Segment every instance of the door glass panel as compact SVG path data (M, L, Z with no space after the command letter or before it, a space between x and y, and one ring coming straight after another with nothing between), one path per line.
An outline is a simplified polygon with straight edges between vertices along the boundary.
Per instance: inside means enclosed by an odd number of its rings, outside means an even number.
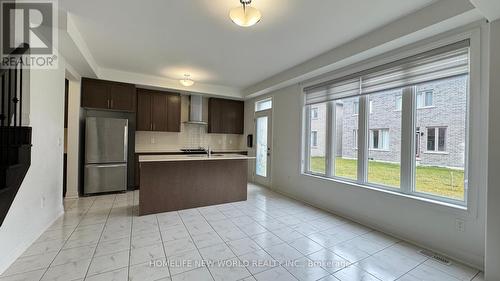
M267 177L267 164L268 142L268 116L258 117L256 121L256 133L257 137L256 154L256 175L263 177Z

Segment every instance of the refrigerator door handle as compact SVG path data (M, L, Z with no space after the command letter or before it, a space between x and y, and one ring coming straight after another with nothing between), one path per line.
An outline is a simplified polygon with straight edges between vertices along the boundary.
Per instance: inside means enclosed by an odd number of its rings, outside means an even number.
M88 167L103 168L109 168L120 167L124 167L128 165L125 163L121 164L90 164L84 165Z
M124 161L127 162L128 152L128 122L127 122L124 128Z

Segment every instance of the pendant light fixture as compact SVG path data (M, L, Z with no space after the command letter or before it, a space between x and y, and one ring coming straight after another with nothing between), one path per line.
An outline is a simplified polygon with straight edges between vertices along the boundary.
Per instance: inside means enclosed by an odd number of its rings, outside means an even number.
M261 15L260 11L255 8L249 6L253 0L240 0L241 6L230 10L229 16L234 23L240 26L245 27L249 27L254 25L261 20Z
M181 79L180 82L183 86L188 87L192 86L193 84L194 86L194 81L191 79L189 74L184 74L184 79Z

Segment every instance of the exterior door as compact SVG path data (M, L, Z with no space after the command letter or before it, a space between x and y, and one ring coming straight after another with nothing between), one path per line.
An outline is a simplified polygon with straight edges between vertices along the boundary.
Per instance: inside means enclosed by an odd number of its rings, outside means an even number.
M271 173L272 145L272 117L271 110L266 110L255 113L255 133L256 139L255 143L256 147L255 175L255 179L256 183L260 184L267 187L271 187Z
M415 144L415 150L416 158L419 159L420 157L421 150L420 149L421 135L423 134L420 132L420 128L418 127L416 131Z

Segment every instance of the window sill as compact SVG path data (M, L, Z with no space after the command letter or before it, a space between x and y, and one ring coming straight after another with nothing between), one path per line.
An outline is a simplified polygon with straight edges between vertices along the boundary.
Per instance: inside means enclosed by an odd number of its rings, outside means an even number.
M385 152L390 152L390 150L388 149L376 149L370 148L369 151Z
M429 109L436 108L436 106L432 105L433 106L429 106L417 107L417 110L422 109Z
M347 185L351 187L361 188L373 191L380 192L390 195L413 200L422 203L430 205L430 206L442 208L443 207L448 209L454 212L467 213L469 208L465 205L452 203L425 197L399 192L391 188L387 188L375 186L360 184L352 180L341 178L330 178L320 174L315 174L304 172L300 174L310 177L331 182L339 183Z
M422 153L426 154L430 154L445 155L449 155L449 152L445 152L433 151L426 151Z

